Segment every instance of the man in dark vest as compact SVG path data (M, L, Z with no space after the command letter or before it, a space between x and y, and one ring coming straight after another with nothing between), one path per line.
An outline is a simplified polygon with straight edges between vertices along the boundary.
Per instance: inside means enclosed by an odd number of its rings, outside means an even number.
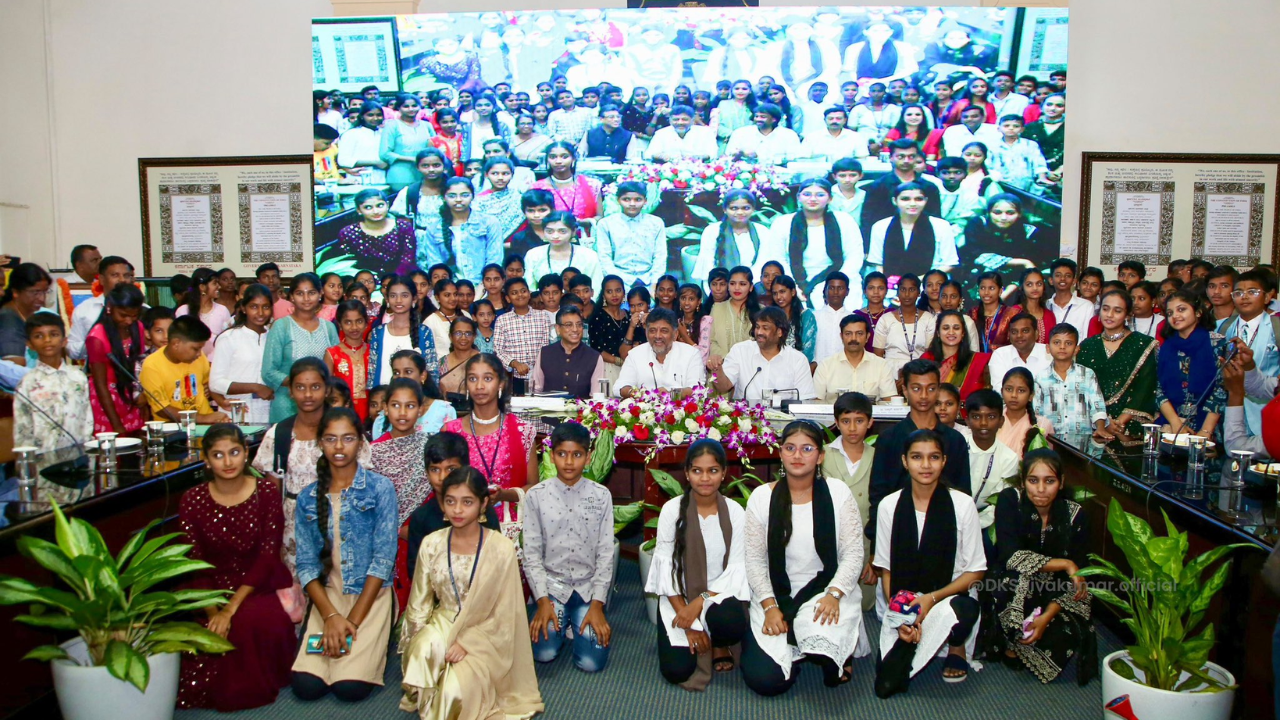
M917 165L920 161L920 151L914 141L905 138L889 143L893 172L887 173L865 187L866 195L862 211L860 226L865 243L869 243L871 228L878 221L896 214L897 210L893 201L896 188L904 182L919 180L926 186L927 204L925 210L926 215L938 216L942 214L939 189L932 179L917 171ZM870 249L864 245L864 251Z
M622 163L628 159L638 157L638 149L635 145L633 133L621 127L621 113L617 105L607 104L601 107L599 115L600 125L589 130L584 137L579 148L579 155L584 158L599 157L606 157L615 163Z
M584 320L579 308L572 304L564 304L556 314L556 324L560 340L542 348L531 371L531 381L534 392L566 392L575 398L588 398L598 386L598 381L604 377L604 365L600 353L582 342L584 330Z

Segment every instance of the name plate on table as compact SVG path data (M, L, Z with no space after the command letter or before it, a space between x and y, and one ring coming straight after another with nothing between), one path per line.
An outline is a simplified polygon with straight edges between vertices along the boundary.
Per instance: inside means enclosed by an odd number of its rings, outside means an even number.
M819 419L824 422L832 420L834 413L834 404L807 403L803 404L791 404L790 413L797 418L804 419ZM873 408L873 420L901 420L909 415L910 409L908 405L897 405L875 404Z
M516 412L565 413L568 408L568 400L563 396L517 396L510 399L511 409Z

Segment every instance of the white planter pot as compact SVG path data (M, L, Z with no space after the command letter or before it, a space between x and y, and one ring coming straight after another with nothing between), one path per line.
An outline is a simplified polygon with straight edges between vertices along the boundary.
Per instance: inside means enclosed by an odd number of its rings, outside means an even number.
M652 561L653 555L652 550L646 551L642 545L639 551L639 562L642 587L646 583ZM644 593L645 602L647 615L651 623L658 625L658 614L659 600L657 595L650 593Z
M176 652L149 657L150 677L146 693L139 692L132 684L114 678L105 667L89 666L87 646L82 638L78 637L61 645L76 661L52 660L53 680L62 716L67 720L171 720L174 716L180 671L180 656Z
M1215 693L1198 693L1176 692L1157 689L1123 678L1111 669L1110 664L1116 658L1128 658L1127 651L1122 650L1110 654L1102 660L1102 690L1104 707L1110 706L1112 702L1127 695L1127 703L1120 701L1121 707L1114 708L1116 714L1107 717L1134 718L1138 720L1168 720L1173 717L1182 720L1226 720L1230 717L1235 694L1234 689ZM1207 663L1205 670L1226 684L1234 685L1236 681L1232 673L1213 663ZM1143 678L1141 671L1134 669L1137 677ZM1185 672L1181 679L1185 680L1188 676Z

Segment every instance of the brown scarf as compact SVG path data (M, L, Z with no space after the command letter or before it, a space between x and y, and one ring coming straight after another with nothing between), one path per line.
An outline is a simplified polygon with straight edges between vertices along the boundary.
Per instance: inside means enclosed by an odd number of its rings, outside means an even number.
M685 573L684 595L687 602L707 591L707 556L696 502L690 498L685 518L686 548L684 567ZM687 690L702 691L709 685L713 672L714 648L697 656L697 668L692 676L680 685ZM717 513L725 547L722 568L727 567L732 539L732 528L725 497L718 492L716 496Z

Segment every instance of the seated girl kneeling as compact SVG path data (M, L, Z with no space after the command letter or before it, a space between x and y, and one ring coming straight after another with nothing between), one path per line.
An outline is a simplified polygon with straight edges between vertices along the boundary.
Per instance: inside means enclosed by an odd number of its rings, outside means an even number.
M969 674L966 646L981 614L973 587L982 579L986 565L977 510L971 497L939 482L946 459L941 438L934 430L922 429L909 434L901 459L911 478L911 488L890 493L878 507L874 566L882 570L881 582L891 606L881 629L880 644L881 659L875 682L876 696L884 698L907 690L910 678L925 667L945 642L950 649L944 664L943 679L948 682L962 682ZM906 616L903 623L894 624L895 615ZM900 593L905 593L900 603L894 601Z

